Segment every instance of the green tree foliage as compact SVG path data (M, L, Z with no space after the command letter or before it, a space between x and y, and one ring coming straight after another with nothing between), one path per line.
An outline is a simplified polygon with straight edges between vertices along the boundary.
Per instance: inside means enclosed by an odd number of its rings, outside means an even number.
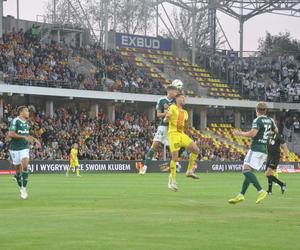
M300 41L296 39L293 38L289 32L281 33L277 35L273 35L268 32L267 31L265 38L261 38L259 41L259 48L258 48L262 56L275 56L285 54L300 54Z

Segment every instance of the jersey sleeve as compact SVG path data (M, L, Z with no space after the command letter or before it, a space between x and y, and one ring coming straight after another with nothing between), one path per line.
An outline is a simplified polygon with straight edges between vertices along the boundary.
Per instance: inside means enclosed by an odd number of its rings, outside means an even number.
M11 123L10 124L9 131L15 131L16 133L16 119L13 119Z
M157 102L156 106L156 110L159 112L163 112L164 108L162 104L162 102L160 98Z
M252 129L254 129L259 130L261 126L261 121L260 123L259 119L255 119L252 124Z

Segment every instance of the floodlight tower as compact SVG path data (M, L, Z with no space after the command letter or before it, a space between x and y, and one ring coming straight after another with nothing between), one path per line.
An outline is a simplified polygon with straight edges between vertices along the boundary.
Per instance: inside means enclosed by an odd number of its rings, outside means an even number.
M210 48L212 53L214 53L216 49L216 33L217 15L216 4L217 0L210 0L208 3L208 27L210 38Z
M279 0L281 1L273 0L264 1L260 0L244 0L228 1L220 0L215 3L217 9L227 15L231 16L239 21L240 31L239 29L240 37L240 55L242 58L244 47L243 49L244 41L244 26L245 22L258 15L269 13L280 15L295 17L300 17L300 0Z
M216 24L221 25L217 18L217 11L219 11L234 18L238 20L239 24L240 42L240 56L243 56L244 44L244 26L245 22L254 17L258 15L269 13L274 14L296 17L300 17L300 0L237 0L234 1L226 0L158 0L148 0L154 4L160 4L162 5L165 1L173 5L187 10L191 13L197 13L203 11L208 11L208 26L210 34L210 46L214 52L216 48ZM227 41L226 33L224 34L226 38ZM223 30L221 26L222 32Z

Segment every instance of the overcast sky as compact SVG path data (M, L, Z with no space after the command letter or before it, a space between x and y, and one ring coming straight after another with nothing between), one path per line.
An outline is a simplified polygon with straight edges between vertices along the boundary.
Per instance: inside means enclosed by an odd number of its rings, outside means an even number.
M260 16L255 17L245 23L245 37L244 50L257 50L258 44L258 39L264 36L267 30L272 34L277 34L281 32L289 31L294 38L300 39L300 18L280 16L278 15L265 14ZM19 0L20 4L20 18L28 20L36 20L36 16L44 13L45 7L48 0ZM230 42L234 49L239 50L239 26L238 22L234 19L230 17L226 16L222 14L218 14L218 17L227 35ZM7 0L4 4L4 15L11 15L16 16L16 0Z

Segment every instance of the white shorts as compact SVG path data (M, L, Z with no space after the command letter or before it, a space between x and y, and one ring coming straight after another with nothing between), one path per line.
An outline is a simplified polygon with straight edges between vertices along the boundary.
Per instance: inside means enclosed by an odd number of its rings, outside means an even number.
M11 158L13 165L20 165L22 161L24 158L28 158L29 160L29 149L25 149L16 151L12 150L9 150Z
M258 171L262 168L264 163L266 162L267 158L267 154L259 152L254 152L256 151L249 150L244 160L244 164L242 165L248 165L252 168Z
M153 141L158 141L165 145L169 145L168 142L168 126L158 126L157 130L154 137Z

